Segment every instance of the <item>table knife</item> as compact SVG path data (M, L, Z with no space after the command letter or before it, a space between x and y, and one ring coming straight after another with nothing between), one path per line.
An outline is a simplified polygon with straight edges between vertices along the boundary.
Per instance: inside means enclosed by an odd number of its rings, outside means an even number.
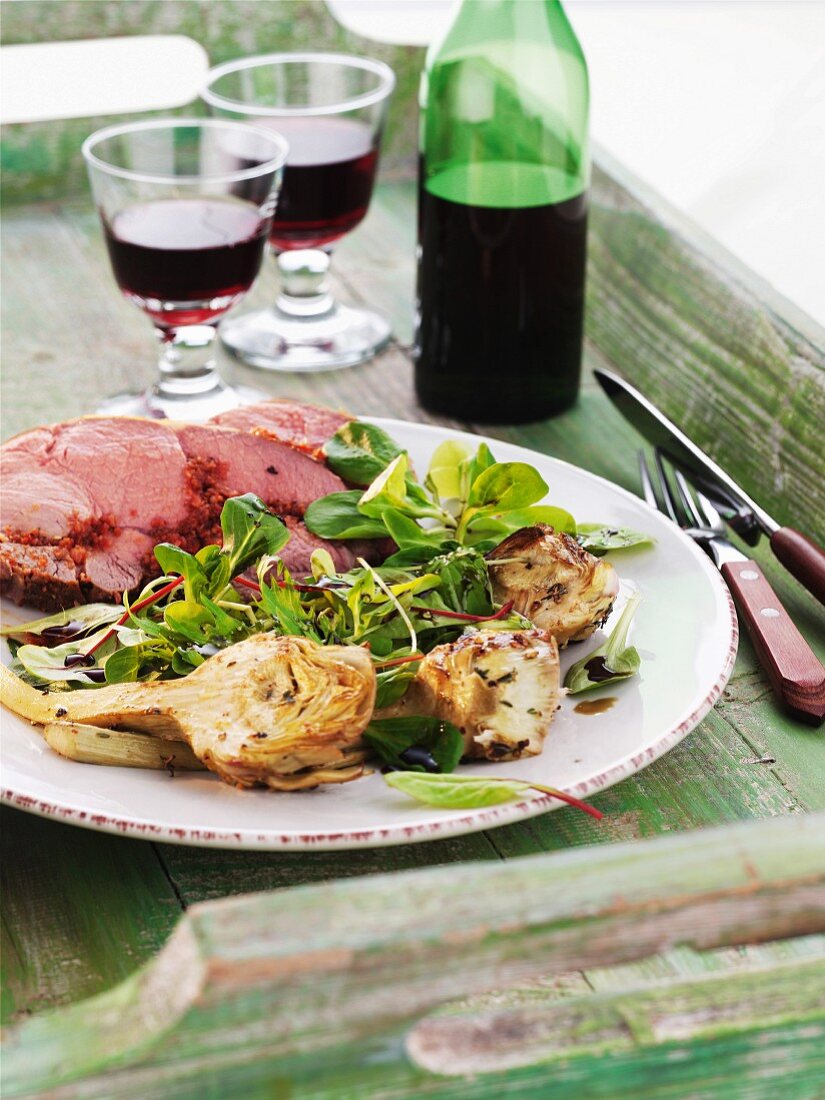
M766 511L749 497L733 478L729 475L694 443L654 405L630 384L612 372L597 368L594 373L603 390L623 415L649 442L663 451L679 466L702 484L711 496L715 485L722 497L732 501L740 510L740 516L750 514L758 526L769 538L772 551L789 572L825 605L825 550L812 540L793 528L779 525Z

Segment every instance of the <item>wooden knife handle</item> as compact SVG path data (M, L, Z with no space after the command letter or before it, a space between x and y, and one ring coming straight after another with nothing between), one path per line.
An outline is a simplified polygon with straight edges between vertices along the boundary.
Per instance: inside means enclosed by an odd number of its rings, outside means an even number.
M779 561L814 595L825 605L825 550L810 539L793 528L783 527L774 532L770 539L772 550Z
M757 564L749 560L722 564L721 571L730 589L755 648L760 662L767 673L776 694L795 716L815 725L820 725L825 717L825 669L798 630Z

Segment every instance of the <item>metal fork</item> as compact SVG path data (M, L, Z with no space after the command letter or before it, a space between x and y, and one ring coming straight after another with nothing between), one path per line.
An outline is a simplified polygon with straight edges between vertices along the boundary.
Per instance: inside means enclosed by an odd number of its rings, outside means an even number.
M673 466L674 491L659 448L654 450L654 467L658 490L643 452L638 452L643 496L650 506L666 514L709 555L722 574L732 594L760 661L768 676L777 696L795 716L819 726L825 718L825 669L799 632L757 563L746 556L726 538L722 518L710 500L699 490L692 491L682 472Z
M654 463L661 495L661 504L643 452L639 452L640 473L644 498L650 506L664 512L706 551L719 569L727 562L750 561L727 538L721 515L707 497L696 489L696 500L682 472L674 467L673 475L677 488L675 495L667 475L661 451L657 447L654 451Z

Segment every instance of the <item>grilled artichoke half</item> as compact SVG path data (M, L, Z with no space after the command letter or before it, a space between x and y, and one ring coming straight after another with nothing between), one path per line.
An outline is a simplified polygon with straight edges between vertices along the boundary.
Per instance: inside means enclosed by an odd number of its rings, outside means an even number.
M586 552L570 535L555 532L548 524L519 529L488 553L489 571L495 599L503 603L513 601L514 609L554 636L559 646L586 639L608 618L619 590L618 575L611 564Z
M364 649L353 646L323 646L303 637L282 637L268 653L245 670L243 691L231 692L231 705L222 717L219 698L214 699L215 707L192 707L192 717L197 716L188 739L197 757L225 780L242 787L262 785L281 790L300 789L357 778L363 773L364 752L361 735L372 715L377 685L372 661ZM231 649L210 659L211 666L231 660Z
M361 736L373 712L376 692L375 671L368 652L357 646L322 646L306 638L260 634L230 646L180 680L108 685L100 688L54 693L41 693L0 664L0 695L5 706L38 725L48 725L58 720L147 733L170 742L187 741L197 758L224 780L242 787L261 785L280 790L300 789L358 778L363 772L364 747Z
M560 686L558 647L553 637L545 631L536 629L511 632L484 630L468 632L455 641L436 647L423 658L407 692L399 702L376 713L377 718L411 715L433 716L453 723L464 736L464 757L474 759L505 760L539 754L558 705Z

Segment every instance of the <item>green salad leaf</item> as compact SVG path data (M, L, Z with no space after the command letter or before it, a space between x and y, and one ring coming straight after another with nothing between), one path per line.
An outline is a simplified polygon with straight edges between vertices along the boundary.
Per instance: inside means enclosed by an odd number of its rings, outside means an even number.
M571 695L599 688L611 683L626 679L638 672L641 662L637 649L627 645L627 638L632 619L641 600L640 593L635 593L629 600L609 637L603 644L569 668L563 684Z
M443 543L442 537L437 533L433 533L422 527L413 519L399 510L390 508L381 514L387 533L401 550L417 547L431 550L435 553L441 550Z
M466 501L472 486L481 475L497 463L487 443L481 443L474 454L469 457L462 466L462 482L464 487L461 495L462 500Z
M11 624L0 629L0 636L20 637L29 635L40 636L52 632L56 639L66 635L62 629L70 626L74 628L70 633L86 634L101 626L114 622L121 615L122 609L110 604L94 603L75 607L19 624Z
M451 544L482 545L486 551L518 528L537 523L546 523L574 535L576 531L575 519L565 510L538 503L549 490L540 474L525 462L497 463L488 445L482 442L473 454L464 441L446 440L435 450L423 485L416 480L406 453L378 428L371 434L365 425L355 422L341 429L327 447L335 457L335 470L352 481L374 475L363 493L355 491L333 493L311 504L304 518L309 530L322 537L344 539L387 536L395 540L403 557L393 557L393 564L410 564L425 560L428 552L447 548Z
M276 565L274 573L271 571L269 559L263 559L258 568L258 579L261 591L259 603L264 612L271 616L273 628L285 635L307 637L318 642L323 641L310 610L304 606L300 594L291 582L291 576L281 562Z
M411 716L370 721L363 737L372 750L387 764L393 767L418 772L429 770L422 764L413 764L401 755L414 748L421 748L430 756L441 773L449 773L455 770L463 754L463 738L458 729L450 723L431 717Z
M210 629L214 624L213 617L206 607L197 602L184 599L171 602L167 605L164 611L164 621L166 626L176 635L196 644L203 645L209 641L212 633Z
M578 524L577 534L580 545L589 552L597 556L601 556L610 551L624 549L644 545L653 545L655 541L651 536L625 527L613 527L592 523Z
M415 519L428 518L442 521L446 517L439 505L435 503L422 486L409 476L409 461L406 453L400 453L374 480L361 497L358 507L362 513L376 519L380 519L386 511L394 511Z
M381 518L371 518L359 509L359 503L363 494L358 489L332 493L311 503L305 512L304 521L309 530L323 538L334 539L379 538L387 536L387 529Z
M200 602L212 618L209 625L214 628L209 633L216 633L222 637L229 638L243 628L243 623L225 610L218 604L213 601L203 592L200 597Z
M601 819L603 814L592 806L566 793L540 783L496 777L460 776L455 775L412 771L395 771L384 775L385 782L392 787L427 805L445 809L478 809L522 799L531 792L552 796L587 813L597 819Z
M108 632L108 627L87 636L81 642L73 641L58 646L48 647L32 644L22 645L17 649L15 660L22 668L31 680L38 683L71 682L84 687L99 686L99 681L89 675L90 668L79 663L66 666L66 659L86 654L102 640ZM95 653L98 658L106 657L113 652L117 644L117 639L113 636Z
M342 426L324 446L328 466L348 483L367 487L397 457L401 454L402 450L389 435L376 425L359 421L352 421Z
M208 576L202 564L195 556L172 544L162 543L155 546L154 553L155 557L166 575L179 575L184 577L184 590L186 599L193 600L207 586Z
M416 602L423 606L463 612L477 616L492 614L495 608L487 564L482 554L470 547L461 547L451 552L429 559L427 570L438 577L438 587Z
M412 662L381 670L377 672L377 689L375 706L376 710L389 706L402 698L415 674L417 665Z
M138 680L141 668L141 654L138 646L129 646L110 655L105 662L104 671L107 684L134 682Z
M288 528L278 516L268 510L262 500L253 494L248 493L241 496L226 499L221 514L221 527L223 535L223 552L229 559L229 573L231 577L237 576L264 555L274 555L285 546L290 537Z
M538 524L548 524L558 531L575 536L577 530L575 520L569 512L557 507L541 505L535 505L529 507L497 515L483 515L474 519L465 541L472 545L492 540L492 545L496 545L515 531Z
M503 512L526 507L535 503L547 494L548 486L538 472L528 464L517 462L491 464L477 476L471 487L467 502L468 507L477 510Z
M523 798L532 787L528 782L491 777L461 776L448 774L428 773L424 774L414 771L397 771L386 774L384 778L388 785L427 805L447 809L470 809L481 808Z
M425 482L426 486L433 496L443 500L460 499L462 495L462 465L468 458L471 452L469 447L462 441L447 439L438 446L432 455Z

